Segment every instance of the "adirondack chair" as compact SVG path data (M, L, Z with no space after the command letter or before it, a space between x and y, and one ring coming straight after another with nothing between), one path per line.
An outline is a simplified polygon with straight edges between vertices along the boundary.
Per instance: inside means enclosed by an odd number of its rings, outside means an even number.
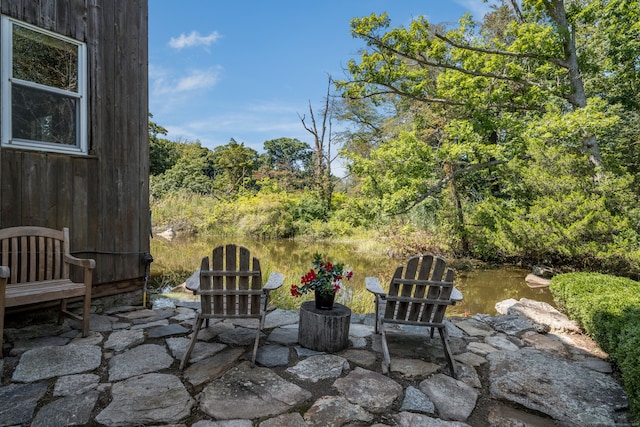
M452 377L456 378L456 369L448 341L448 335L445 325L445 312L447 307L462 299L462 294L453 286L454 276L454 270L446 267L446 261L441 257L429 255L411 257L406 264L406 269L402 266L398 266L391 280L388 293L384 292L377 278L373 277L365 277L365 288L375 296L376 318L375 333L381 333L383 350L387 371L390 371L390 357L385 330L385 324L400 324L418 326L423 326L430 329L431 338L433 338L434 328L438 329L444 349L447 363Z
M70 246L69 229L65 227L61 230L32 226L22 226L0 229L0 282L0 344L2 340L5 308L60 300L58 320L61 324L65 316L81 322L83 337L89 334L92 282L92 271L95 267L95 261L91 259L81 259L71 255ZM67 299L83 299L83 315L79 316L67 309ZM72 265L82 271L83 282L73 282L70 277Z
M184 368L196 343L198 334L204 320L208 327L209 319L239 319L254 318L259 320L253 350L252 363L255 364L258 345L268 306L270 292L278 288L282 285L284 277L281 273L271 273L265 285L262 284L262 276L259 260L255 257L251 257L249 250L244 247L231 244L224 246L219 246L213 249L211 259L207 256L202 259L199 275L199 287L191 290L200 297L201 307L194 325L190 344L181 362L180 369Z

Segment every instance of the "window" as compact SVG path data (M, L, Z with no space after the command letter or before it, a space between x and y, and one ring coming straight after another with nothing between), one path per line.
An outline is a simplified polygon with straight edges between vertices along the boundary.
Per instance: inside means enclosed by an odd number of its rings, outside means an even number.
M67 153L87 153L86 58L86 45L77 41L3 16L1 22L1 53L2 65L1 69L2 83L0 93L1 97L2 115L1 142L2 146Z

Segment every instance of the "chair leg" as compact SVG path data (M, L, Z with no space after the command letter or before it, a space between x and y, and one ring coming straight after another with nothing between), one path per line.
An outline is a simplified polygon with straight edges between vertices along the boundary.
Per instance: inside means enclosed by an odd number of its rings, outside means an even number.
M438 329L444 349L445 355L446 360L452 377L457 379L456 367L451 351L448 340L448 334L446 331L445 327L440 327Z
M385 363L387 368L387 372L390 372L390 356L385 332L383 323L381 322L379 330L381 334L382 342L382 346Z
M197 336L202 325L203 321L203 317L198 317L193 329L192 339L184 355L180 365L180 370L183 370L188 360L197 340Z

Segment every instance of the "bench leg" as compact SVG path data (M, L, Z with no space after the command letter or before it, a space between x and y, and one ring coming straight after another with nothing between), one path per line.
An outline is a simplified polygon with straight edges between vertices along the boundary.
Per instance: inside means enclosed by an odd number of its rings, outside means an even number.
M3 331L4 333L4 316L5 312L4 293L3 293L2 297L0 297L1 302L0 305L0 359L4 358L3 357L4 339ZM0 379L2 376L0 372L0 374Z
M67 302L65 299L61 299L60 302L59 313L58 320L58 324L62 324L64 320L65 314L67 311Z
M83 314L82 323L82 333L83 337L87 337L89 333L90 327L91 302L91 295L85 295L84 300Z

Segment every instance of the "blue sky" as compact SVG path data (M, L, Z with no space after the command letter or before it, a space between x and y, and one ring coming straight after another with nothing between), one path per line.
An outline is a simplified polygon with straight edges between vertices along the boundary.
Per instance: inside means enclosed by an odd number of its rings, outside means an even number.
M349 23L352 18L377 13L388 12L394 26L407 25L414 16L425 15L432 23L454 22L468 10L478 17L488 6L481 0L325 0L315 1L271 0L181 0L149 0L149 108L154 121L169 131L168 140L198 141L209 148L227 144L231 138L262 153L264 141L281 137L297 138L311 144L310 134L303 128L298 115L308 114L308 102L319 112L326 92L328 74L337 80L345 77L343 69L349 59L358 57L358 50L365 46L351 37Z

